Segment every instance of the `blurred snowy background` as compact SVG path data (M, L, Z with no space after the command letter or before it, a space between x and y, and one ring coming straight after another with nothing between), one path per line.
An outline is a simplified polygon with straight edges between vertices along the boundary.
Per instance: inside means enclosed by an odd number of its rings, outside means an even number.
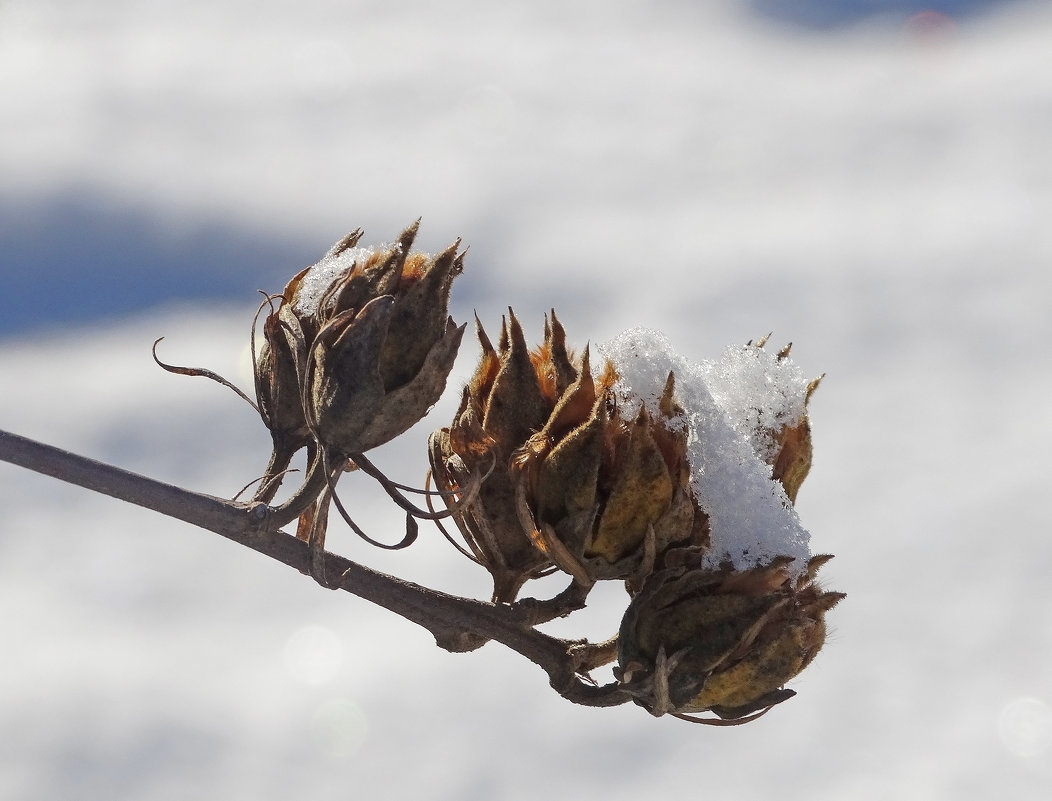
M275 291L347 231L363 225L367 242L386 240L422 214L421 247L435 251L461 235L471 249L454 297L454 317L495 324L510 303L536 340L544 311L555 305L574 343L600 342L633 325L661 328L693 360L773 330L808 374L829 374L812 402L817 457L797 506L818 550L839 555L824 571L827 585L850 596L831 616L833 640L793 687L800 695L759 722L733 730L705 729L631 708L577 709L551 692L540 670L495 644L465 656L438 651L424 631L205 532L0 464L0 796L15 799L244 799L642 797L829 799L1048 799L1052 778L1052 520L1048 500L1052 225L1052 8L1048 2L769 0L532 2L230 2L6 0L0 17L0 427L201 491L230 496L262 471L269 443L255 414L221 387L160 372L148 354L156 336L168 361L209 366L248 385L246 339L259 288ZM488 582L435 534L400 555L379 554L340 530L332 549L447 590L485 596ZM456 390L422 425L375 457L401 481L423 480L425 435L450 415ZM343 495L372 534L398 536L402 519L362 477L348 477ZM586 619L588 635L608 634L624 599L611 587ZM470 374L476 350L466 345L453 384Z

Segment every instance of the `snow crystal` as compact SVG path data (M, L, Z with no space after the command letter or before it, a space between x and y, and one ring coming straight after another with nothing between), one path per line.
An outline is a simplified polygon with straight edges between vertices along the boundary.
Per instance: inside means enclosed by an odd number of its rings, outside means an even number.
M809 383L797 365L788 358L779 359L776 353L762 348L731 346L726 349L721 360L717 362L705 362L700 365L708 389L737 432L748 438L761 460L775 456L777 444L771 435L784 427L796 425L804 417L807 392Z
M399 245L382 244L378 246L356 247L348 248L334 255L328 254L310 268L301 280L298 290L295 311L304 314L316 314L323 295L333 283L350 272L356 263L362 264L373 255Z
M773 479L771 468L762 458L772 445L757 430L757 426L792 424L802 419L807 383L790 359L779 360L753 348L728 349L720 362L695 364L676 353L665 335L636 327L600 346L600 352L612 361L620 379L613 389L618 393L623 415L629 420L637 414L641 403L655 416L669 371L675 374L676 400L683 407L686 419L670 421L670 427L689 427L688 448L692 489L702 509L710 516L712 545L704 564L714 568L729 560L737 569L747 569L781 555L793 557L795 570L802 570L810 557L809 538L780 483Z

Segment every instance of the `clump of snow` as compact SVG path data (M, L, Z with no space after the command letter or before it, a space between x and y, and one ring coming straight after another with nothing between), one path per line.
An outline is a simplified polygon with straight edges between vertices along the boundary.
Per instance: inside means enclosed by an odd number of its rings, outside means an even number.
M655 417L669 371L675 373L676 399L684 410L684 420L669 421L672 428L683 424L689 428L688 447L692 491L710 519L712 545L705 557L705 565L715 568L728 561L737 569L748 569L778 556L793 556L795 570L802 570L810 557L809 538L781 485L772 478L771 468L763 459L764 451L773 445L755 431L761 425L799 422L803 413L807 383L791 360L756 353L756 348L730 348L719 362L694 363L677 354L664 334L636 327L600 346L600 350L613 364L620 378L614 388L626 420L634 417L642 403Z
M377 246L354 247L343 250L335 254L329 253L318 262L310 267L299 283L294 310L305 315L318 313L320 302L325 293L333 283L349 274L356 264L362 264L375 254L394 248L400 247L397 243L393 245L384 243Z
M717 404L723 409L734 430L748 438L760 458L765 460L775 455L777 446L772 434L785 427L796 425L804 416L809 381L795 363L787 357L779 359L777 352L758 347L729 346L719 361L699 364L705 379L705 383Z

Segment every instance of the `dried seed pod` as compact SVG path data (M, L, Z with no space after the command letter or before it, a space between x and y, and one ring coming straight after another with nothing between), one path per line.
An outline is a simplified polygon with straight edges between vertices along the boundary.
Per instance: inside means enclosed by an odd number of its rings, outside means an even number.
M463 489L472 474L489 474L474 500L453 516L475 558L489 570L494 580L494 601L512 601L525 581L544 572L552 564L548 555L537 546L520 524L517 509L517 476L511 468L510 457L531 435L545 426L567 381L575 381L579 374L565 348L565 334L554 313L547 327L545 344L531 355L518 320L511 310L502 328L498 349L494 348L480 323L476 326L483 353L474 375L464 390L462 401L452 426L435 431L430 440L431 471L440 489L449 493Z
M782 686L806 667L822 647L825 637L824 615L845 595L823 591L814 579L818 570L831 556L813 556L803 574L794 578L788 568L789 558L776 559L768 565L744 571L679 568L655 573L627 609L619 634L618 677L637 702L656 715L712 712L722 720L746 722L794 694Z
M676 544L704 545L707 540L706 520L690 493L686 429L671 422L683 412L674 401L674 376L669 374L655 417L642 408L632 421L622 420L612 388L617 376L609 366L596 386L586 368L577 382L567 390L545 428L526 443L513 460L522 473L524 501L519 507L523 525L534 531L555 562L585 585L601 579L628 579L634 588L650 573L669 547Z
M672 431L667 424L679 413L673 400L674 380L670 374L657 420L642 410L633 421L621 420L611 388L617 376L610 369L596 382L590 369L588 349L575 364L565 346L565 332L553 311L542 346L530 354L517 319L511 313L496 350L479 326L483 355L452 426L434 433L431 443L432 471L441 490L456 490L470 473L491 471L474 502L454 516L472 552L494 577L496 600L512 601L523 583L554 565L587 587L599 579L629 579L638 584L653 568L660 553L675 542L703 543L706 536L705 521L689 493L685 430Z
M462 254L457 254L459 240L436 257L410 251L419 222L406 228L395 243L373 248L357 248L361 234L359 230L338 241L318 263L297 274L286 286L280 305L264 323L265 344L256 365L256 385L263 417L268 426L302 437L305 427L325 451L344 457L371 449L399 435L421 419L441 395L464 331L447 314L451 282L462 271Z

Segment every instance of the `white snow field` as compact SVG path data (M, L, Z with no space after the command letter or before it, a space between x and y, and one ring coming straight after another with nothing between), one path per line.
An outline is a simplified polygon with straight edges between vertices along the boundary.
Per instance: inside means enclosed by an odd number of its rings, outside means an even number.
M726 347L773 332L808 378L827 374L810 403L816 459L796 505L813 552L838 555L822 572L826 586L849 595L829 616L833 634L817 660L791 686L799 695L755 723L727 730L699 727L632 707L576 708L553 693L539 669L496 644L462 656L440 651L423 630L211 534L11 466L0 464L0 797L15 799L400 799L675 798L829 800L1048 798L1052 781L1052 522L1049 488L1052 307L1052 6L1010 2L974 16L882 17L825 30L791 27L751 14L748 2L333 2L0 2L0 192L6 208L35 208L72 194L154 215L175 237L203 221L317 243L315 259L348 230L365 227L364 246L390 240L421 215L420 247L434 253L461 235L470 249L452 301L458 322L477 312L491 333L510 304L535 342L553 305L578 348L638 326L662 331L684 360L719 360ZM58 326L0 339L0 427L210 494L231 496L263 470L270 441L254 412L221 386L161 372L149 358L154 338L167 362L209 366L246 386L247 334L258 296L237 303L173 304L74 329ZM458 593L488 596L488 578L428 529L408 552L381 554L333 523L329 546L353 559ZM422 424L374 456L399 482L423 481L427 432L447 422L477 352L466 342L447 396ZM341 481L345 501L372 536L399 538L403 518L362 475ZM615 630L624 591L602 586L593 608L552 630L601 637ZM0 275L16 275L21 264L0 254Z

